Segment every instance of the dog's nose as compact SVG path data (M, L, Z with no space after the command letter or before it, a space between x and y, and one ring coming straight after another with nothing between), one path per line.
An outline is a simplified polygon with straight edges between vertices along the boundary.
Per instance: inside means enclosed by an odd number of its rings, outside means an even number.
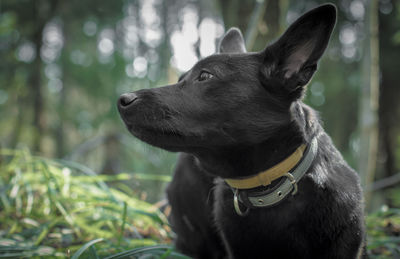
M120 107L126 107L133 103L138 97L135 93L124 93L119 97L119 101L118 102Z

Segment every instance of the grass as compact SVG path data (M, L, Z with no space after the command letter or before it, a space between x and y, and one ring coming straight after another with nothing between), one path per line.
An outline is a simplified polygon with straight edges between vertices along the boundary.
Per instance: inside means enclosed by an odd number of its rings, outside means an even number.
M74 259L83 258L189 258L173 250L171 243L173 236L165 217L155 206L140 199L129 186L124 185L124 180L139 179L169 181L169 177L139 174L97 175L85 166L67 161L59 161L33 156L26 150L4 150L0 151L0 258L70 258ZM367 247L370 258L400 258L400 209L384 207L380 210L368 215L366 221L368 234ZM120 182L116 187L110 187L106 182Z
M367 232L367 247L369 258L385 259L400 258L400 209L396 208L388 208L387 206L383 206L381 210L375 212L368 215L366 220Z
M112 176L106 175L97 175L84 166L64 161L59 161L33 156L26 150L0 150L0 258L19 258L24 257L51 258L55 257L66 258L134 258L145 255L149 258L188 258L174 251L171 245L172 235L165 216L153 205L139 199L128 186L109 187L105 182L131 179L135 175L121 174Z

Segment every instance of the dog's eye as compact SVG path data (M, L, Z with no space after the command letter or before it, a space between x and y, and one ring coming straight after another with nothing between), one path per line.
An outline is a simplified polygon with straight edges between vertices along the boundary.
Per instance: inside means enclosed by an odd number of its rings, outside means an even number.
M203 81L213 78L213 75L210 73L206 71L202 71L199 76L198 80L201 81Z

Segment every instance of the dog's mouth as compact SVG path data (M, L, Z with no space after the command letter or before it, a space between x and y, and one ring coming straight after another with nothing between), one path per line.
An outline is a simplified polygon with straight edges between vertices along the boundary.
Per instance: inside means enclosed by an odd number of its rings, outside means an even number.
M126 124L130 132L137 137L142 138L146 138L146 139L155 137L156 138L168 138L183 139L184 135L182 133L175 130L170 129L162 127L152 126L138 125L130 124Z
M151 145L171 151L182 151L189 147L191 142L190 139L195 138L195 136L191 136L184 133L172 127L170 122L163 120L149 121L145 124L139 121L129 122L124 119L125 124L132 135L145 142Z

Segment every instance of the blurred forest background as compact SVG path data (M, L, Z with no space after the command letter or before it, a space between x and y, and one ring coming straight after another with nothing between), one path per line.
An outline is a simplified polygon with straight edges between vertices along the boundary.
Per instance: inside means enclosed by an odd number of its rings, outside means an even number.
M198 60L214 53L219 40L228 27L235 26L242 30L249 51L259 51L284 31L300 14L326 1L272 0L148 0L88 1L34 0L0 0L0 147L2 151L0 158L0 214L4 212L15 213L10 219L25 220L27 211L18 213L11 208L17 205L19 196L28 195L19 202L22 208L29 200L30 194L26 179L39 179L42 171L50 164L48 180L52 174L81 174L75 171L91 172L92 177L99 174L97 183L104 191L103 180L118 190L123 190L150 208L152 204L162 199L164 187L172 172L176 155L147 146L131 136L125 128L117 112L116 101L121 93L175 83L179 75L190 68ZM339 0L334 2L338 8L338 21L331 41L314 79L309 85L305 102L319 111L325 128L350 165L360 173L365 192L367 211L384 213L400 207L400 87L398 83L400 64L400 0ZM390 235L392 239L385 248L380 247L378 253L399 254L400 215L397 211L396 217L375 223L383 227L377 235ZM0 220L0 237L18 242L11 234L22 233L26 226ZM34 245L41 245L57 223L53 224ZM129 214L129 200L122 200L122 215ZM39 188L44 198L52 188L45 184ZM126 221L123 217L115 231L124 232ZM32 164L34 160L31 178L24 178L23 174ZM80 238L80 242L97 237L108 237L103 233L85 238ZM80 177L76 183L76 189L88 179ZM156 231L163 241L168 242L169 236ZM65 180L54 176L55 182L65 184ZM43 228L37 227L36 238L43 232ZM65 216L59 206L53 209ZM76 229L72 228L72 238L77 236ZM140 236L152 236L154 231ZM15 184L22 181L17 190Z

